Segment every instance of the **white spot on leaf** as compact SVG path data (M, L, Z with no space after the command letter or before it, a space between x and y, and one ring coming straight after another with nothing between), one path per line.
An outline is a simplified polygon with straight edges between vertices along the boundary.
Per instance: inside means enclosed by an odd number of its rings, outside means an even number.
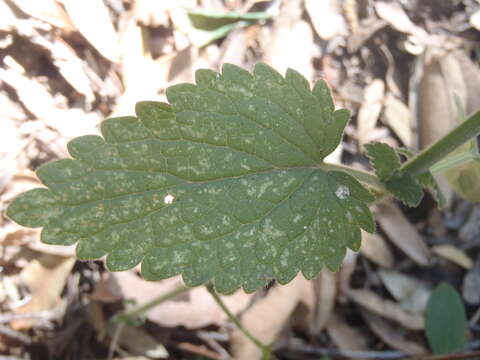
M164 202L167 206L168 205L172 204L175 200L175 196L171 194L167 194L164 198Z
M342 200L346 198L350 195L350 191L348 187L343 185L340 185L335 192L336 196L340 199L342 199Z

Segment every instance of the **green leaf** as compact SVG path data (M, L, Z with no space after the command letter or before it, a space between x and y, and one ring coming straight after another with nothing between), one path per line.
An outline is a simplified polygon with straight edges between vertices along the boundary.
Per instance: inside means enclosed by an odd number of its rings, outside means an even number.
M426 312L426 335L431 348L434 354L438 355L451 353L463 349L466 343L467 320L464 306L460 297L454 288L446 283L441 283L433 291L428 302Z
M413 207L419 204L423 197L423 189L419 182L411 175L400 171L400 159L395 149L384 143L372 143L364 145L368 156L378 178L385 186L387 190L393 194L398 200L402 201L405 205Z
M408 173L396 172L394 176L384 183L387 190L393 194L397 199L401 201L406 205L412 207L418 206L422 199L424 195L422 187L416 179Z
M387 144L383 143L372 143L364 145L368 156L378 178L382 181L386 181L390 179L397 171L400 167L400 160L398 155L396 151L391 147Z
M269 14L262 12L252 12L243 14L238 12L215 12L200 10L190 10L185 13L185 21L176 21L176 25L178 25L181 31L185 32L194 46L200 47L204 47L212 42L225 36L234 29L245 27L261 20L265 20L269 18ZM181 16L180 12L177 16Z
M347 248L359 249L361 228L372 233L376 229L367 205L374 198L357 180L343 172L322 170L322 161L339 143L349 112L335 109L327 87L322 81L311 91L307 81L297 72L289 69L285 78L265 64L256 64L253 74L227 63L220 74L207 70L198 70L195 84L181 84L166 89L169 103L143 102L136 105L136 117L108 119L101 124L102 136L82 136L70 142L67 147L73 159L66 159L43 165L36 174L49 189L36 189L22 195L10 205L6 214L18 223L30 226L43 226L42 241L52 244L71 244L78 241L77 254L80 259L95 259L106 255L106 266L113 271L126 270L142 262L142 273L146 279L156 280L182 274L187 286L199 285L212 279L218 292L228 293L242 285L246 291L254 291L273 279L286 284L301 270L308 279L316 276L324 264L333 271L339 268Z

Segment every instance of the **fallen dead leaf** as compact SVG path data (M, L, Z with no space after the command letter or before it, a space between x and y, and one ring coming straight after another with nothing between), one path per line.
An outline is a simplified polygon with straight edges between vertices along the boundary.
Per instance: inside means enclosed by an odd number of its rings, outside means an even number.
M407 340L405 336L405 332L398 328L396 324L386 320L372 312L365 310L361 310L360 312L370 328L380 339L393 348L409 355L416 355L425 354L428 352L425 347L413 341Z
M419 265L426 266L430 264L431 255L431 251L426 245L424 240L420 235L417 230L408 220L398 207L398 206L392 203L383 203L378 206L378 211L376 211L376 219L391 241L409 257Z
M151 309L146 315L149 320L163 326L171 327L184 326L189 329L199 328L214 324L218 325L224 322L227 318L225 314L218 306L210 294L203 286L191 288L188 294L176 300L166 301ZM133 300L139 306L173 290L182 284L180 277L175 277L156 282L145 281L132 271L127 271L116 273L110 273L107 282L102 285L102 293L97 292L96 298L100 300L105 297L110 301L114 297ZM241 289L229 296L222 296L222 299L235 315L246 308L251 299L252 294L246 294Z
M67 32L71 31L73 28L69 18L61 6L54 0L37 0L33 1L25 0L10 0L24 12L30 16L36 18L59 28Z
M33 313L50 310L52 310L59 301L61 293L64 287L75 262L75 258L69 257L64 257L47 254L42 254L39 258L32 260L27 267L22 270L20 277L25 285L29 288L31 295L30 301L21 307L14 309L15 312L22 313L26 312ZM16 330L24 329L28 329L35 325L38 320L32 319L19 319L11 322L11 326Z
M271 35L265 42L269 42L265 46L264 61L284 75L288 67L296 70L306 77L308 81L312 81L313 75L313 68L311 60L314 51L313 34L310 26L302 19L302 5L300 0L291 0L293 1L284 2L279 15L275 17Z
M160 1L156 0L136 0L134 3L134 11L136 19L143 25L154 27L164 26L165 27L169 27L169 17L168 12L169 8L175 6L175 1L169 0L164 0Z
M329 320L326 326L326 330L334 344L341 350L350 351L365 351L368 349L367 344L368 342L366 336L361 331L347 323L346 319L337 312L331 315Z
M383 104L385 84L381 79L375 79L365 88L364 95L364 101L359 110L357 119L358 135L358 140L361 146L371 141L372 141L371 132L375 129Z
M85 111L79 108L72 108L68 110L62 110L57 105L57 101L45 87L36 79L32 79L26 76L21 68L18 68L19 64L16 68L11 67L7 69L0 68L0 79L7 83L15 89L20 100L30 112L43 121L49 126L57 130L65 139L69 139L78 136L98 133L97 125L100 117L97 113L85 113Z
M378 234L371 234L366 232L362 230L362 240L361 244L360 253L373 262L383 267L392 267L394 263L394 259L391 251L383 237Z
M54 65L58 68L60 73L71 86L79 93L85 96L86 101L90 104L95 101L95 96L92 89L92 83L85 70L85 64L76 54L74 50L70 45L60 38L57 38L52 44L50 48L52 55Z
M339 286L339 290L341 290L341 295L340 300L344 301L345 299L344 295L350 287L350 280L353 273L354 273L357 262L358 256L358 252L354 252L347 248L347 252L342 265L339 272L338 276Z
M313 335L317 335L322 331L332 314L335 304L337 293L337 282L336 275L327 269L322 269L322 270L317 278L313 280L313 285L317 300L315 308L315 315L310 323L310 331Z
M411 147L414 145L414 141L412 131L412 127L413 123L412 114L408 107L400 100L390 93L388 93L385 98L383 118L385 122L395 133L406 147Z
M466 274L463 280L462 293L464 298L466 302L472 305L476 305L480 304L480 259L475 266Z
M113 25L107 8L103 0L86 0L82 1L74 0L61 0L71 20L75 27L93 47L97 49L99 53L112 62L117 64L120 60L120 52L118 35Z
M437 255L446 259L468 270L472 268L473 264L473 260L461 250L452 245L446 244L444 245L437 245L432 247L432 251Z
M337 0L326 0L322 1L314 0L305 0L305 8L313 24L314 28L319 37L325 40L329 40L336 36L345 36L349 33L345 19L342 14L342 8L341 1Z
M308 282L300 274L287 285L281 286L277 285L270 289L266 296L262 298L252 305L241 317L241 323L260 341L265 344L270 344L275 340L283 328L289 317L303 297L304 289L308 286ZM253 360L261 358L261 351L239 330L234 328L231 338L231 349L234 359L241 360Z
M161 344L147 332L141 329L121 324L115 324L111 323L108 327L108 333L113 339L116 331L119 331L118 341L118 345L126 349L133 355L143 355L148 359L165 359L169 357L169 355L165 347Z
M349 289L347 293L350 299L359 305L381 316L396 322L407 329L416 330L420 330L424 328L424 324L423 315L418 313L411 313L404 310L398 303L382 298L370 290L364 289Z
M378 273L383 283L390 293L399 303L403 309L412 313L423 313L425 309L430 296L431 290L425 283L413 277L407 276L399 272L392 270L388 270L380 269Z
M427 42L428 37L428 33L422 28L418 26L413 23L405 12L400 4L396 2L376 1L375 4L375 9L379 17L384 20L388 22L392 27L401 32L413 35L423 42Z

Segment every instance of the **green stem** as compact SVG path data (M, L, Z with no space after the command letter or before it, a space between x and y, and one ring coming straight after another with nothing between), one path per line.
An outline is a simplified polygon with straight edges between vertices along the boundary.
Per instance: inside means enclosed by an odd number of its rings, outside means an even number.
M445 136L422 151L410 159L402 165L401 170L414 176L422 174L426 172L436 163L442 159L458 147L462 145L472 138L476 136L480 133L480 110L469 117Z
M215 291L211 283L205 286L216 302L224 312L227 316L244 335L254 344L261 350L262 354L262 360L266 360L270 359L271 350L269 346L262 343L242 325L238 318L230 311L220 297Z
M169 292L163 294L140 306L139 307L129 311L125 311L117 315L117 319L129 319L127 320L135 319L139 317L153 308L158 305L190 290L191 289L182 285L176 288L175 288Z
M479 159L479 154L475 153L471 151L466 151L459 154L452 155L440 161L430 168L431 173L436 173L443 172L451 168L455 167L464 163L471 160Z

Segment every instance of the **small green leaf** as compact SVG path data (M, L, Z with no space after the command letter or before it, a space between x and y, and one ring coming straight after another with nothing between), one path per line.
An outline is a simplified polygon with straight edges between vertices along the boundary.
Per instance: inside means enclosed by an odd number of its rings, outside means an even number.
M412 207L416 207L421 201L424 195L422 186L419 183L414 177L409 174L398 172L387 181L385 183L387 190L391 192L397 199L401 201L406 205Z
M390 179L397 171L400 167L400 160L395 150L387 144L383 143L371 143L365 145L365 150L366 148L368 158L369 158L377 176L381 181L386 181Z
M259 21L268 19L270 15L264 12L252 12L248 13L230 12L216 12L200 10L190 10L186 12L185 21L178 21L178 25L181 31L185 32L194 46L200 47L204 47L212 42L225 36L234 29L245 27Z
M426 312L426 335L431 348L434 354L438 355L451 353L457 351L462 350L466 343L467 320L464 306L460 297L454 288L446 283L441 283L433 291L428 302Z
M431 171L419 175L415 178L424 188L428 189L432 192L436 202L439 208L443 208L445 206L446 200L439 187L437 182L434 177ZM398 154L402 155L409 159L415 155L411 150L404 148L397 148L396 150Z
M412 207L417 206L423 198L423 191L422 187L416 179L410 175L399 170L401 165L399 156L395 149L384 143L373 143L364 145L367 152L367 154L378 178L385 186L388 191L392 193L395 197L406 205Z
M186 285L197 286L212 279L217 291L228 293L241 286L251 292L263 286L272 278L287 284L300 271L308 278L314 278L324 265L333 270L339 269L347 247L358 251L360 243L360 228L373 233L375 225L367 204L375 198L357 180L343 172L322 170L322 160L339 144L348 116L347 110L335 110L327 87L322 81L311 91L308 82L297 72L289 70L285 78L265 64L258 64L252 73L227 63L220 74L209 70L198 70L195 84L179 84L166 89L169 103L143 102L136 105L136 117L125 117L105 120L101 126L102 136L82 136L70 142L67 147L73 159L64 159L44 165L38 171L39 178L49 189L35 189L20 196L8 208L8 217L26 226L43 226L42 241L52 244L71 244L77 242L77 256L81 259L96 259L106 255L106 266L113 271L127 270L142 262L142 274L147 279L156 280L182 274Z

